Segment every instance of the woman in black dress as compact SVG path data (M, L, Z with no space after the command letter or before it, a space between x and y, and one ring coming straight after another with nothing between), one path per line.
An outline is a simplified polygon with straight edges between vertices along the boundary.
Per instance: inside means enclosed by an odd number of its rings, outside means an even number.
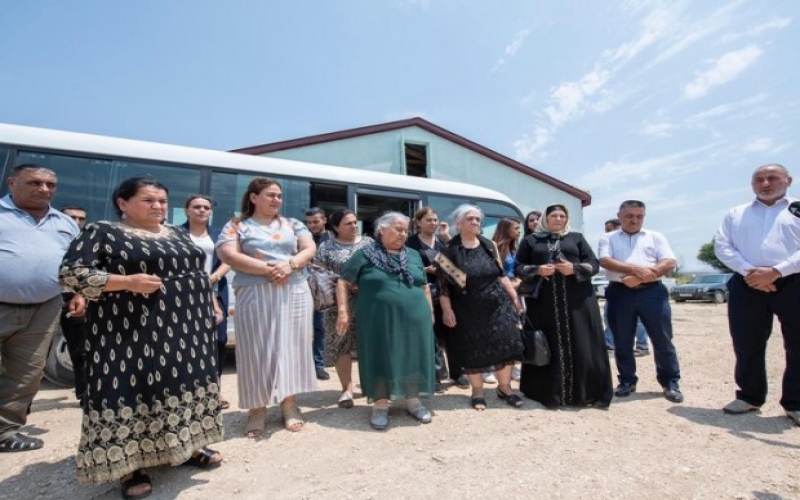
M512 406L518 407L523 404L522 397L512 392L510 383L514 361L521 358L522 346L518 328L519 305L516 292L503 271L496 245L490 240L480 235L481 223L483 215L478 206L462 205L455 210L453 217L458 233L436 258L442 290L440 300L444 325L453 328L451 349L456 365L463 368L469 379L472 390L471 405L477 410L485 409L483 372L487 369L493 370L498 381L497 396Z
M445 248L446 244L450 239L445 222L440 225L437 213L431 207L423 207L415 212L413 219L415 232L406 242L407 247L417 250L421 255L434 305L434 332L436 341L435 352L435 362L437 382L442 382L448 378L448 368L450 378L464 388L468 387L468 383L461 370L454 362L449 345L451 341L450 336L450 331L442 322L442 310L439 303L440 291L434 259L437 254ZM445 363L445 351L447 355L447 367Z
M113 194L113 201L121 222L103 221L88 225L71 245L62 264L61 283L88 300L89 329L86 340L88 354L86 361L87 392L82 402L83 416L81 437L77 455L77 475L80 483L102 483L121 480L123 498L144 498L153 490L145 467L185 464L206 468L221 465L222 455L204 446L223 440L223 425L220 410L214 304L209 276L204 270L205 252L194 244L185 231L163 223L167 213L167 188L151 177L135 177L122 182Z
M528 397L550 408L562 406L593 406L606 409L612 400L612 383L610 367L604 343L602 322L598 305L591 282L591 276L599 271L599 261L581 233L569 232L568 211L564 205L550 205L545 211L535 232L524 239L517 253L516 264L517 276L535 284L536 293L526 298L528 317L534 328L542 330L546 336L552 353L550 365L542 367L523 364L519 389Z

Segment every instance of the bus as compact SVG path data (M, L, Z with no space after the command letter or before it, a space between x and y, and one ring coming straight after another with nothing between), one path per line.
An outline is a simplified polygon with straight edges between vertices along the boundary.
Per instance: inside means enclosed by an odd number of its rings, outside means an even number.
M218 151L0 123L0 197L8 194L6 180L14 166L29 163L39 164L55 171L58 177L58 189L53 204L55 208L70 205L81 206L87 210L89 220L116 220L110 197L115 187L124 179L140 175L152 175L169 188L171 201L166 223L177 224L185 222L184 201L191 193L209 194L214 200L212 225L220 228L237 213L242 196L252 177L265 176L274 179L281 185L283 196L282 215L303 220L306 208L319 206L329 213L346 207L356 213L365 233L372 233L374 220L386 211L396 211L411 216L420 206L431 206L444 220L459 204L470 203L480 206L485 215L484 232L490 236L501 217L523 218L520 209L504 194L482 187L456 182L289 160ZM71 384L71 366L65 344L59 333L54 342L45 373L50 380L66 385Z

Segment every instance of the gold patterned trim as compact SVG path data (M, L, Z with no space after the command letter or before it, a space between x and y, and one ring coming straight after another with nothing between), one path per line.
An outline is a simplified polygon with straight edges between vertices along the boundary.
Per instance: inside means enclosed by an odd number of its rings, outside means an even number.
M448 276L450 276L463 290L466 286L467 275L461 270L447 257L440 251L434 258L434 260Z

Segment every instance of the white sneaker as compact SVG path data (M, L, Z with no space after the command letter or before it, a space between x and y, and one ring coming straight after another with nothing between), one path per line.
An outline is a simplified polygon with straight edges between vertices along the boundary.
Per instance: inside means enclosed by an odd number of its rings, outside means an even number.
M521 377L521 371L519 367L515 366L512 370L512 379L515 381L519 381Z
M483 379L485 383L490 384L495 384L498 382L493 372L487 372L483 373Z

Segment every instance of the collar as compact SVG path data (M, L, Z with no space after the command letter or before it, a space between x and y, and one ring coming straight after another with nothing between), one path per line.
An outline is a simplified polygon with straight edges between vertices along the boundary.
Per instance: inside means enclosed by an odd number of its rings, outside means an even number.
M12 210L23 213L25 216L33 217L30 213L16 206L10 194L8 194L0 199L0 206L7 209ZM58 216L61 212L55 209L50 205L46 214L41 219L54 215Z
M774 205L767 205L762 202L757 198L752 201L751 206L755 207L759 206L766 209L773 209L777 207L782 208L787 207L795 199L785 196L775 201Z

